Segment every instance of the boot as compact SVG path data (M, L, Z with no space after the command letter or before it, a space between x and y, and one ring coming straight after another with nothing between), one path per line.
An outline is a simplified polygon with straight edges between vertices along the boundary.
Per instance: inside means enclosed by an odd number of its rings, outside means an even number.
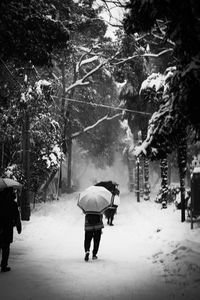
M88 261L89 259L89 251L87 251L85 255L85 261Z
M11 271L11 268L6 266L7 267L1 267L1 272L6 272Z

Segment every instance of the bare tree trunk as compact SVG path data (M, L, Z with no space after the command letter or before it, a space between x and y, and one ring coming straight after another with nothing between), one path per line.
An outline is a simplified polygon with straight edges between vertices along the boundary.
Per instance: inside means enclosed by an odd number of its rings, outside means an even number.
M150 189L149 174L149 159L145 157L144 158L144 200L150 200Z
M171 183L172 171L172 155L169 155L168 158L168 184L170 187Z
M167 201L169 189L168 188L168 164L167 157L162 159L161 159L160 163L161 175L161 187L159 192L156 198L156 202L162 203L164 201L168 202Z
M67 170L67 191L69 194L72 190L72 141L71 134L68 133L67 147L68 151L68 156L67 161L68 159Z
M5 145L3 141L2 144L1 151L2 149L1 154L1 167L3 170L4 162L4 149Z
M137 157L136 162L136 187L135 191L137 199L137 202L140 202L140 171L141 169L139 157Z
M56 169L57 170L53 170L46 181L45 182L40 188L38 192L38 196L39 195L41 194L42 200L44 202L46 202L47 190L50 184L54 178L58 170Z
M144 157L143 162L144 178L144 200L149 200L150 198L150 190L149 173L149 159L146 157ZM142 133L142 140L141 142L145 140L147 135L147 128L145 129L143 129L141 133Z
M28 109L25 109L24 114L24 121L22 129L22 135L23 155L23 159L22 163L24 175L26 180L26 184L23 187L20 199L21 212L21 216L22 220L29 221L30 219L30 197L29 193L30 183L29 176L30 178L30 148L29 135L30 127L29 114L27 110Z
M62 64L61 68L62 78L62 99L61 104L62 120L63 124L62 135L62 150L66 157L67 148L66 143L66 121L67 123L66 116L65 101L66 91L65 93L66 89L65 70L65 53L63 50L62 57ZM62 173L60 169L60 176L59 181L58 192L59 194L62 190ZM62 164L61 165L62 167Z
M134 176L133 172L134 166L134 158L130 157L129 153L128 152L127 150L126 152L127 165L128 169L128 179L129 179L128 183L128 187L130 192L133 192L134 186Z
M180 143L178 147L178 163L179 169L180 183L181 201L181 222L184 222L185 220L185 178L187 166L187 141L186 136L183 136L180 141Z
M21 216L22 220L29 221L30 219L31 212L30 207L30 158L30 119L28 103L27 101L25 105L24 112L22 130L22 165L25 178L26 182L22 189L20 200L21 208ZM33 70L34 70L33 66L30 61L25 69L24 80L26 91L27 93L29 88L30 82L30 76Z

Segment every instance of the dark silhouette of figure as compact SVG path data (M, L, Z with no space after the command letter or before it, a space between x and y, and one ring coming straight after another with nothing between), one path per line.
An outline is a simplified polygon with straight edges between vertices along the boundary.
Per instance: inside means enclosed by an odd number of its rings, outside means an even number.
M1 268L1 272L6 272L12 270L10 269L12 268L8 267L8 262L10 251L10 245L13 241L13 228L16 226L19 235L21 233L22 229L20 215L18 208L18 206L15 200L16 196L13 188L9 187L0 192L0 248L2 253Z
M97 186L102 186L104 187L112 193L112 197L113 197L112 201L112 205L104 212L104 214L107 220L107 224L111 226L113 226L114 215L117 213L117 209L118 205L115 205L114 202L114 198L117 194L119 197L120 192L118 188L118 184L111 181L102 181L94 185Z
M98 258L97 255L101 238L102 230L103 226L104 228L103 221L103 215L101 214L86 214L85 217L85 238L84 242L85 254L85 261L88 261L89 259L90 250L91 242L93 239L93 244L92 259L96 259Z

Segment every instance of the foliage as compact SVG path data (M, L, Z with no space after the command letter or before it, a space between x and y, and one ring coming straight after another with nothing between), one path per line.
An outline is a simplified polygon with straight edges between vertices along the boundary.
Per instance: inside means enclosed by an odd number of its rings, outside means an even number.
M200 85L200 62L199 47L200 43L199 24L200 5L195 1L171 1L140 1L136 0L129 2L127 7L130 9L128 14L125 19L124 24L125 28L128 33L143 32L149 32L156 27L160 29L160 22L162 22L162 30L165 40L171 40L174 45L174 50L173 54L176 59L176 69L170 79L168 89L162 96L163 100L159 110L151 119L149 127L149 139L147 144L157 148L162 157L162 149L166 152L170 152L179 139L179 133L184 131L192 125L196 133L196 139L200 138L200 125L198 117L200 112L200 106L196 99Z
M115 83L113 79L108 70L103 68L93 75L91 85L87 88L83 88L76 93L76 97L88 103L88 102L97 103L97 106L86 105L82 104L75 108L72 113L73 119L78 121L75 125L74 130L78 131L86 127L95 123L99 119L106 115L112 115L119 112L112 109L101 107L101 105L105 105L112 106L117 105L117 93ZM100 125L89 132L82 135L78 138L79 143L84 149L88 151L88 156L91 157L95 164L102 167L106 164L112 165L117 142L117 138L119 128L119 124L117 119L110 121L105 121ZM87 118L84 116L88 116Z
M105 109L65 101L62 111L62 98L63 94L61 78L61 69L63 61L65 65L67 87L75 82L94 68L103 60L111 56L115 50L110 40L104 37L107 27L102 19L98 18L98 13L101 8L95 9L92 0L72 1L56 0L34 1L20 1L10 0L1 2L0 7L5 13L0 15L0 39L1 51L0 55L2 80L0 84L1 129L2 133L1 150L0 154L3 159L2 169L15 164L19 167L22 160L21 136L25 113L28 112L30 120L30 140L31 146L30 159L31 163L30 167L31 171L30 178L32 190L36 191L50 172L56 168L60 157L60 153L55 152L55 147L61 147L63 134L63 116L68 120L69 115L72 122L72 132L76 132L93 123L106 114L111 112ZM110 74L112 67L106 66L88 79L90 84L86 87L80 87L70 91L66 96L87 102L92 101L103 104L117 103L116 90ZM89 153L94 157L98 152L100 158L98 163L102 165L102 161L112 163L117 131L117 120L111 125L106 122L102 124L100 128L87 135L87 139L78 138L84 148L89 149ZM76 67L81 58L91 58L94 54L99 58L92 63L81 66L80 72L76 73ZM44 78L49 80L51 85L40 84L45 82ZM68 28L70 32L70 42L69 37ZM34 64L30 65L29 60ZM52 70L48 66L53 66ZM90 116L85 119L85 115Z
M138 57L134 59L122 62L121 64L117 63L113 74L117 82L122 82L126 80L132 84L137 94L138 90L139 91L141 83L145 79L146 75L145 64L145 58L139 56L144 53L144 49L142 44L138 42L134 36L130 36L126 34L119 30L118 29L117 39L115 43L116 43L116 48L121 50L118 56L119 63L121 59L131 57L134 53L138 55Z
M25 1L27 0L2 0L0 4L0 38L1 58L5 60L9 59L11 57L16 57L23 61L27 61L31 60L35 65L45 65L51 63L51 55L54 48L61 48L65 47L69 37L69 33L65 26L58 20L54 19L55 7L51 5L51 1L33 0Z
M90 43L95 40L103 38L105 34L107 27L104 21L102 20L98 17L98 13L99 13L101 8L95 9L93 5L95 1L93 0L82 0L84 1L80 1L77 3L72 3L70 7L71 13L71 17L70 24L69 28L72 35L74 38L74 34L76 34L76 43L79 39L81 43Z
M113 55L116 50L115 46L109 39L104 37L107 27L102 19L98 17L99 9L94 8L92 1L69 2L70 10L70 22L69 26L70 32L70 51L65 52L64 58L61 62L61 56L57 54L56 61L58 67L56 75L59 79L61 75L61 69L64 60L66 85L68 87L88 74L104 61ZM93 125L98 120L107 114L112 115L113 111L107 108L103 108L98 105L110 105L117 104L116 88L112 76L112 66L107 64L87 78L88 85L80 86L70 90L66 93L66 97L73 100L65 101L60 122L63 128L63 133L66 127L65 140L73 133L81 131L88 126ZM102 122L98 129L92 129L91 132L78 136L78 141L81 146L86 149L89 156L96 161L95 157L98 153L98 164L102 165L106 162L111 163L113 154L113 145L115 136L112 132L112 128L115 128L115 134L117 130L117 126L112 127L111 122ZM57 92L61 98L63 93L61 85L60 85ZM98 106L87 105L89 102L97 103ZM116 121L111 121L116 125ZM61 106L61 100L58 105ZM66 121L66 125L62 124Z
M36 190L51 171L56 168L60 158L60 156L55 150L55 146L60 144L60 136L59 127L53 116L51 109L52 105L52 101L50 97L51 84L45 80L39 80L33 85L29 84L25 91L21 93L20 98L13 100L9 105L7 111L4 106L2 110L1 126L0 126L2 133L1 138L1 143L4 147L4 151L1 154L3 166L1 165L2 169L9 169L12 165L16 165L16 167L12 169L11 177L15 176L20 182L25 183L25 177L18 174L23 174L21 167L20 167L22 158L21 147L21 127L23 122L25 109L28 110L30 121L30 142L31 146L30 157L30 174L31 190ZM55 152L55 159L51 159L54 152Z
M186 60L192 54L198 53L199 45L199 40L197 39L198 33L198 19L200 11L200 6L198 1L179 0L173 1L174 0L155 1L157 0L150 1L146 1L134 0L129 2L127 6L130 10L126 17L124 22L125 30L129 33L142 32L146 32L151 30L154 26L154 25L159 27L159 21L157 20L162 20L164 22L165 30L165 38L171 40L176 43L177 57Z
M118 48L122 48L118 57L119 63L118 61L114 70L114 76L117 81L123 84L120 93L119 97L125 107L130 110L137 111L146 111L145 103L143 98L139 96L139 92L141 84L147 75L146 70L146 63L145 59L141 56L144 52L144 49L134 36L129 36L118 31ZM144 119L144 115L131 112L125 112L123 116L124 119L128 119L129 126L132 132L136 137L138 131L139 131L146 121ZM125 59L132 56L135 54L137 56L133 59L127 60Z
M22 159L21 138L25 114L28 112L30 120L30 124L31 162L30 169L31 189L35 191L50 171L55 165L48 166L43 156L50 158L54 148L59 142L59 128L55 126L55 117L51 112L52 103L50 96L52 89L49 89L49 84L46 85L44 80L38 80L38 76L45 73L45 67L51 65L53 52L66 47L69 37L69 32L67 28L67 23L62 23L57 18L57 12L52 0L38 1L33 0L27 1L22 0L20 1L11 0L7 1L1 1L0 8L0 45L1 49L0 56L0 69L1 75L0 89L1 139L1 173L14 164L17 168L12 168L13 173L21 182L25 182L26 178L18 174L23 174L21 166ZM40 75L36 70L34 65L42 67ZM66 13L66 21L69 17L69 9Z

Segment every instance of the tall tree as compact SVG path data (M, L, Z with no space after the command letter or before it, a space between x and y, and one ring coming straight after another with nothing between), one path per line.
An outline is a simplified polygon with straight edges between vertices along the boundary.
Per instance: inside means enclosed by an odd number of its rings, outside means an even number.
M151 121L147 138L143 145L144 148L152 147L157 148L157 154L163 152L165 144L165 152L170 153L176 144L177 139L181 133L187 132L188 128L192 126L196 133L195 139L199 141L200 135L200 125L198 117L200 110L200 106L195 96L198 92L200 85L200 54L199 50L200 42L200 29L199 25L200 5L197 1L180 0L174 1L140 1L136 0L128 3L129 14L127 14L124 22L125 30L130 34L152 31L156 27L161 29L164 35L165 40L171 41L174 45L173 50L173 54L176 60L175 63L176 68L169 81L169 86L168 91L163 94L163 102L157 114L155 114ZM184 200L182 197L182 207L184 210ZM182 215L182 221L184 221L184 215ZM162 21L162 28L159 26Z
M23 170L26 177L26 183L22 192L21 203L22 219L29 220L30 216L30 210L29 187L30 180L29 175L29 142L29 135L30 125L29 112L30 108L29 103L33 97L31 93L32 87L30 70L35 71L33 65L44 66L51 65L52 53L55 48L61 48L66 47L69 37L69 33L66 27L61 22L56 20L55 15L55 7L51 5L51 1L37 1L33 0L27 1L23 0L19 1L13 0L1 1L0 6L0 45L1 49L0 56L0 62L6 69L6 76L4 76L4 81L3 88L0 92L4 94L0 100L3 105L13 106L19 109L18 114L23 115L21 127L23 134L23 141L25 140L23 151ZM12 90L13 86L7 85L7 77L13 77L15 82L18 82L17 95L11 98L9 97L10 89ZM21 72L21 79L12 75L12 70ZM10 67L12 61L12 69L8 68L7 63ZM5 90L9 92L5 95ZM5 129L9 130L9 126Z
M89 105L90 102L105 105L117 102L115 87L112 79L110 67L108 67L109 57L112 57L115 50L110 40L104 37L106 32L107 27L104 21L98 16L100 8L95 9L93 5L93 1L70 2L71 19L70 24L71 39L70 42L70 51L67 52L62 62L59 62L59 55L56 61L58 67L54 74L58 79L61 73L59 69L65 70L62 74L63 81L58 80L62 87L62 91L58 92L62 99L62 119L61 121L63 129L63 149L67 157L68 163L68 190L71 189L71 151L73 135L74 132L81 131L85 127L97 122L97 120L108 114L108 108L103 108L97 105L96 107ZM102 148L110 147L113 142L108 139L112 136L110 126L106 127L106 121L100 126L109 132L109 138L102 144L102 139L97 139L97 135L84 135L84 138L79 137L80 142L93 156L99 147L99 152L108 155L109 151L102 151ZM90 116L85 119L85 115ZM93 146L93 149L87 145Z
M13 0L6 1L2 0L0 6L0 38L1 58L5 60L14 57L24 61L29 61L30 59L34 65L45 65L51 63L51 57L53 49L66 47L66 43L69 37L69 31L61 22L56 20L55 17L56 12L54 7L50 1L20 0L21 1Z
M171 116L175 110L177 112L177 116L171 124L170 135L171 137L172 132L183 129L191 124L195 128L197 135L197 139L199 136L199 121L196 119L200 109L198 102L195 103L196 96L199 86L199 58L200 60L199 47L200 42L199 33L199 24L200 4L196 1L181 0L173 1L162 1L162 3L157 1L142 1L130 1L127 7L130 13L126 17L124 24L126 31L130 34L137 32L147 32L152 30L155 26L159 27L159 19L165 25L161 27L166 41L167 39L174 43L173 54L176 59L176 69L171 80L170 85L169 100L172 105ZM167 124L163 121L163 127ZM176 18L178 14L180 17Z

